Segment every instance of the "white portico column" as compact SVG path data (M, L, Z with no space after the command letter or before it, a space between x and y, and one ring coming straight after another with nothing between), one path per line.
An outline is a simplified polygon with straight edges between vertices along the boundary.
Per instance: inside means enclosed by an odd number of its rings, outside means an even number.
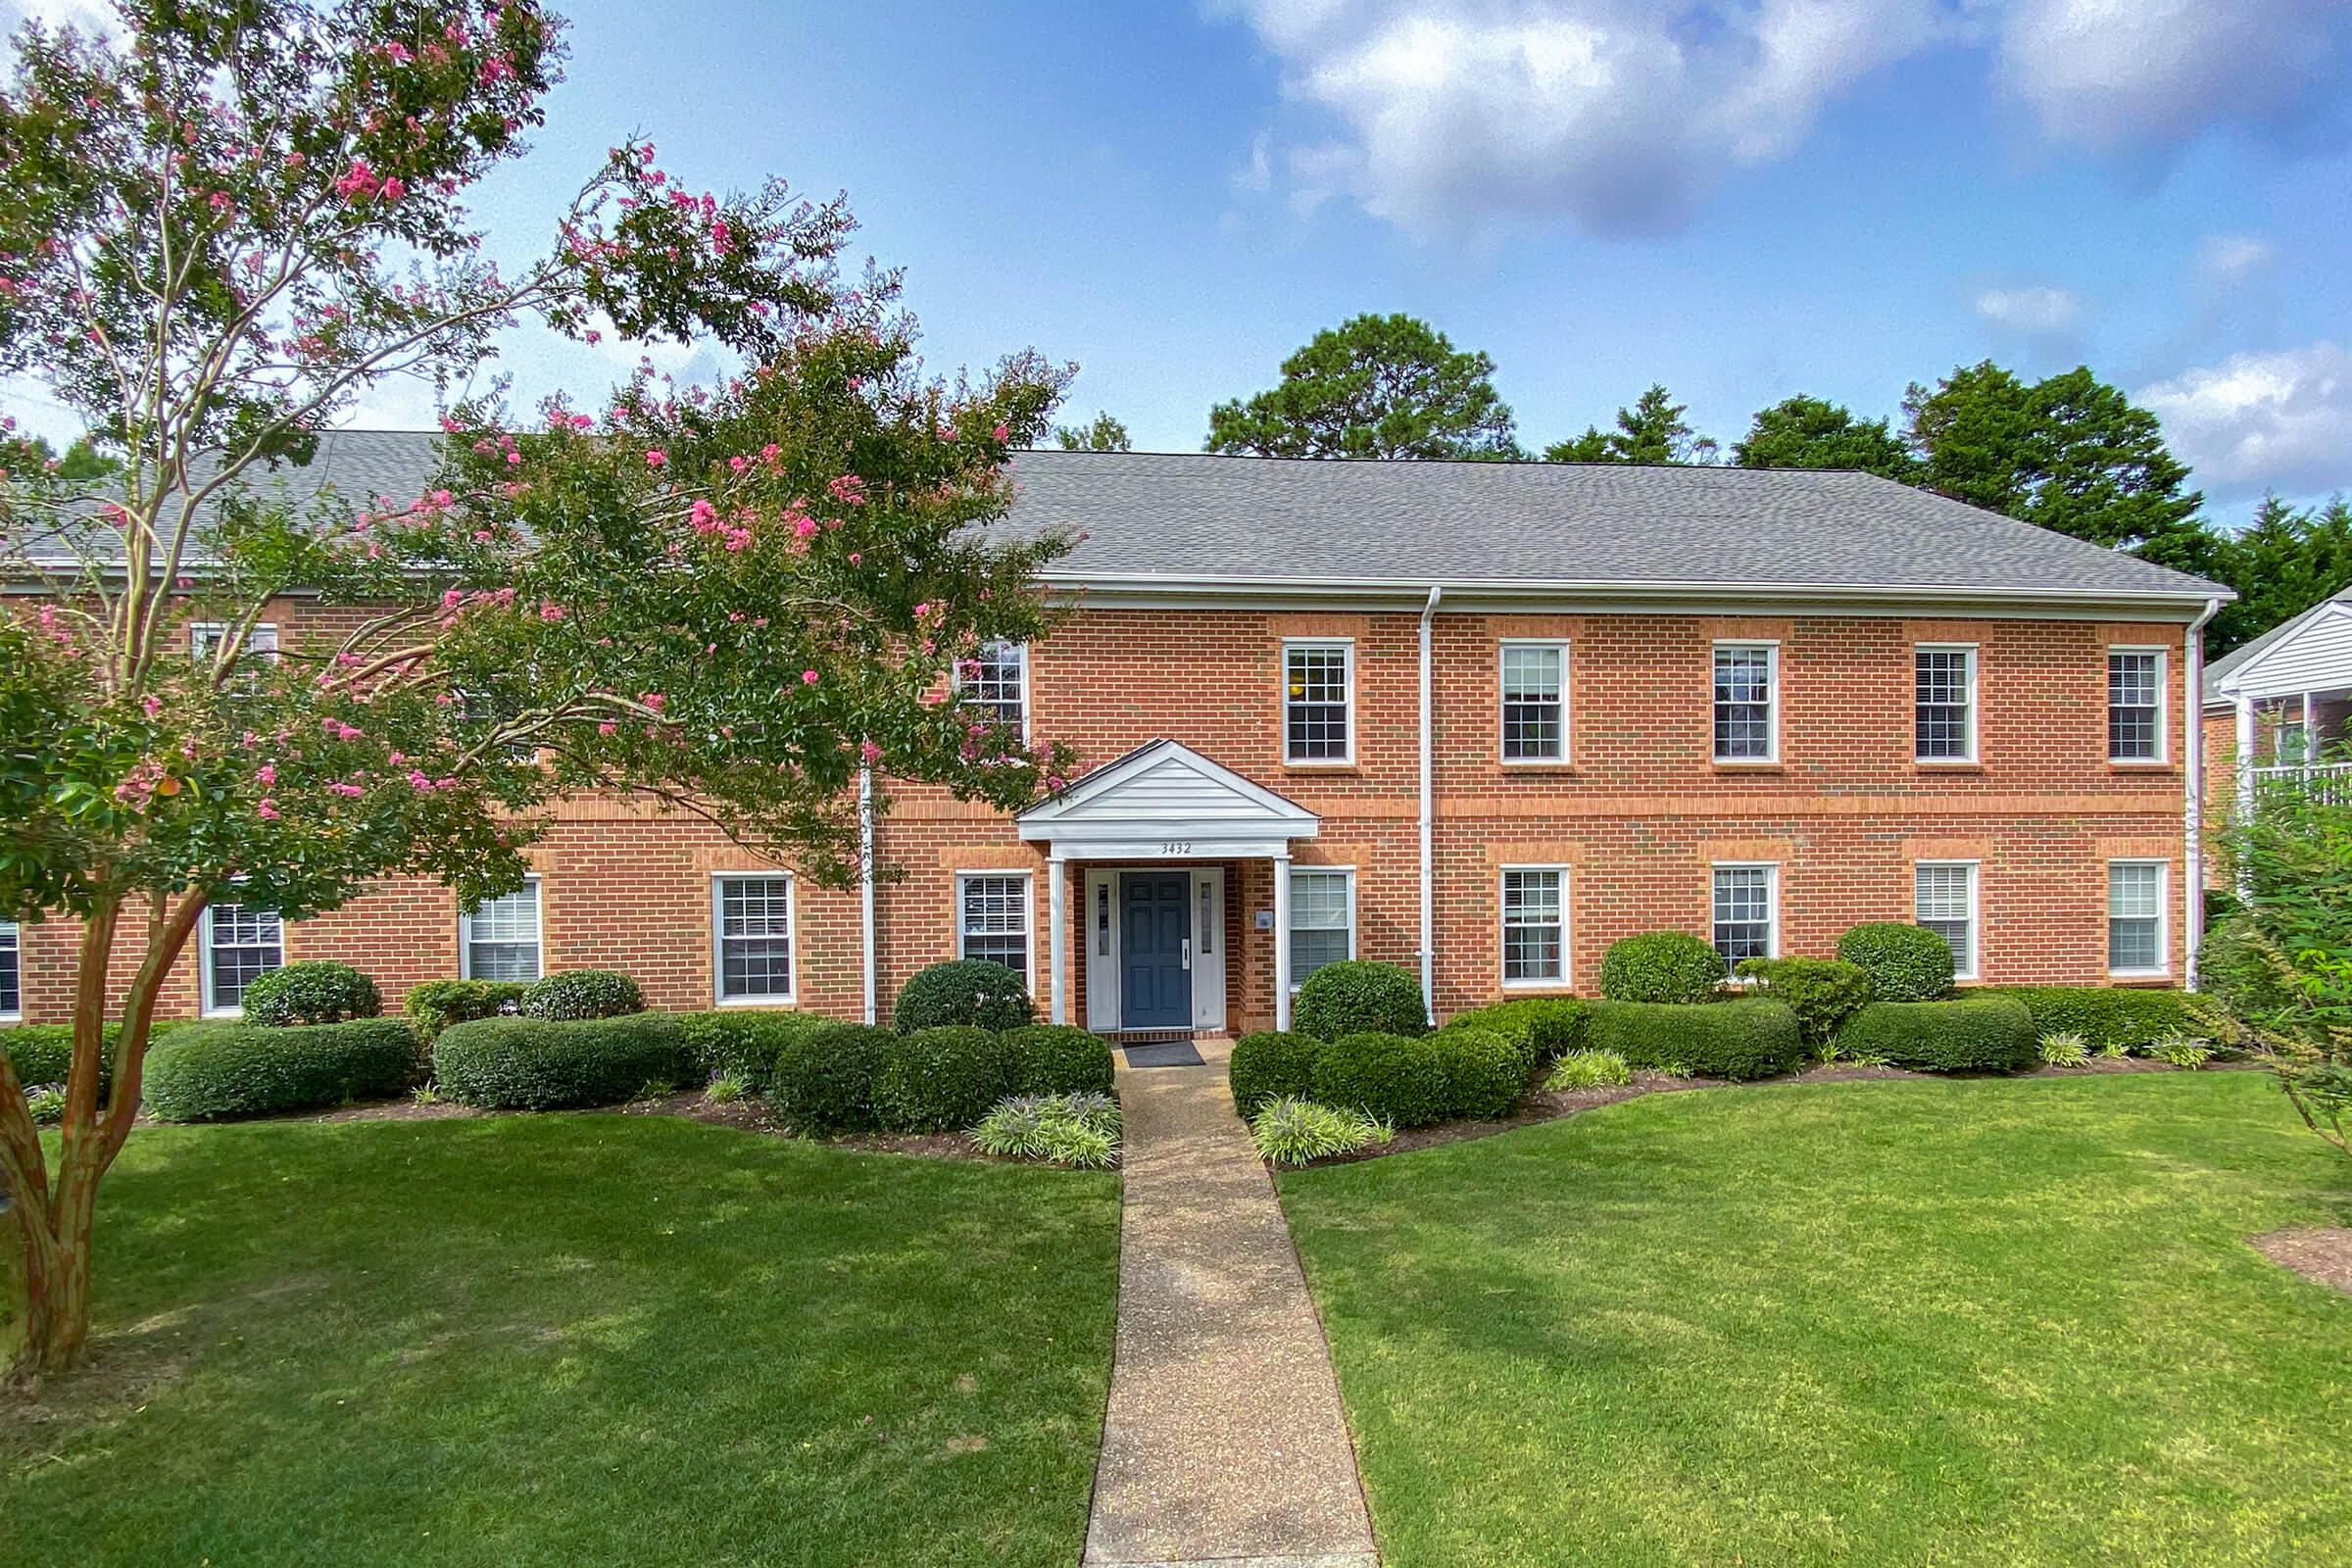
M1067 1022L1067 982L1065 973L1067 941L1067 860L1057 850L1049 857L1049 904L1050 907L1051 1021L1058 1026Z
M1288 853L1272 856L1271 864L1273 878L1275 1028L1279 1033L1291 1028L1291 953L1288 937L1290 925L1290 880L1291 858Z

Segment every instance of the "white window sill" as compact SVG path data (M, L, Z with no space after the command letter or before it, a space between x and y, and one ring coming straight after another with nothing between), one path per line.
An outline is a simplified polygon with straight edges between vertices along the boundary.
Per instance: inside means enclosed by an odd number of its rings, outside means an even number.
M797 997L790 995L763 995L760 996L722 997L715 1000L714 1005L719 1008L797 1008Z
M241 1005L236 1007L217 1007L203 1009L199 1017L208 1020L241 1020L245 1014Z
M1557 978L1530 979L1505 979L1500 982L1504 991L1534 992L1560 992L1573 990L1573 983L1565 976Z
M2125 970L2110 969L2107 973L2108 979L2117 981L2130 980L2139 981L2156 980L2171 980L2172 972L2168 967L2160 969Z

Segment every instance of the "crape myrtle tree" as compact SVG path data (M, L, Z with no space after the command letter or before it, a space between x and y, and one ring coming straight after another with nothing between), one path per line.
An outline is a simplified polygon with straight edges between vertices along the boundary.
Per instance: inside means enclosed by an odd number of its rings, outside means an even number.
M545 258L510 275L485 259L464 193L521 147L560 63L559 23L531 4L414 0L125 0L108 38L26 27L0 102L0 368L35 378L85 419L120 469L80 484L47 462L18 463L0 482L0 566L49 590L0 617L0 917L79 921L70 1080L56 1145L45 1147L0 1054L0 1166L17 1231L1 1327L9 1372L35 1378L73 1364L89 1332L90 1235L100 1182L131 1132L158 992L211 901L229 899L299 918L337 906L387 874L438 877L469 902L519 886L542 805L572 791L639 792L829 883L857 876L860 772L933 782L1004 808L1056 786L1063 760L947 700L952 665L983 640L1042 630L1036 569L1060 543L1005 541L981 528L1007 506L1006 450L1044 436L1067 372L1018 355L979 381L926 379L889 273L844 281L836 262L852 224L844 206L798 203L776 182L749 195L688 195L636 141L617 148L571 200ZM279 480L361 392L402 375L461 384L517 320L571 334L713 339L751 368L719 391L683 395L641 376L596 415L555 401L528 422L462 403L445 417L444 467L420 495L339 498ZM249 634L296 587L338 605L327 639L268 650Z

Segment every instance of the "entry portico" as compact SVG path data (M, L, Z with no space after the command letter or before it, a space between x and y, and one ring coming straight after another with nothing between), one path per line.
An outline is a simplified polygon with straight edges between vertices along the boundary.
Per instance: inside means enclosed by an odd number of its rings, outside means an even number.
M1020 836L1044 844L1049 858L1051 1014L1055 1023L1068 1023L1071 871L1082 870L1087 1028L1102 1033L1161 1031L1213 1032L1225 1027L1227 964L1227 862L1271 862L1275 1025L1287 1029L1290 1014L1289 872L1294 842L1316 837L1321 822L1314 813L1180 743L1163 738L1141 747L1078 779L1062 794L1020 814Z

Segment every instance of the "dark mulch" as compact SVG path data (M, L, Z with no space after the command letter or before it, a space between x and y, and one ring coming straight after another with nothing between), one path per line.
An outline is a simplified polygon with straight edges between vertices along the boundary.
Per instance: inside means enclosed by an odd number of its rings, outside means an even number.
M996 1160L974 1149L966 1137L958 1133L918 1134L874 1132L809 1137L773 1114L764 1100L752 1096L716 1102L698 1090L641 1100L592 1112L598 1114L670 1116L775 1137L802 1138L838 1148L949 1159ZM520 1113L496 1112L447 1102L418 1102L409 1099L349 1105L308 1118L325 1122L432 1120Z
M2311 1227L2278 1230L2251 1239L2250 1245L2276 1263L2316 1282L2352 1296L2352 1227Z

